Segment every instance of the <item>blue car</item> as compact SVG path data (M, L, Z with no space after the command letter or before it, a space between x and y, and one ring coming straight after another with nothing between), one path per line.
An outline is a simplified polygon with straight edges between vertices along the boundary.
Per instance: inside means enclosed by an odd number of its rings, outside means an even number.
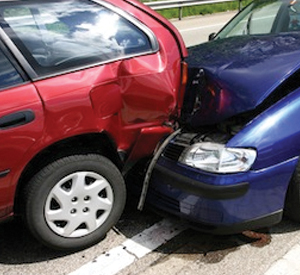
M284 213L296 221L300 221L300 48L300 33L296 22L300 12L300 4L296 1L254 1L232 20L212 41L190 48L188 61L189 69L189 80L182 117L181 128L163 142L149 166L146 177L139 207L142 208L145 198L147 203L160 211L169 213L189 221L192 226L204 231L220 234L233 233L270 226L280 222Z

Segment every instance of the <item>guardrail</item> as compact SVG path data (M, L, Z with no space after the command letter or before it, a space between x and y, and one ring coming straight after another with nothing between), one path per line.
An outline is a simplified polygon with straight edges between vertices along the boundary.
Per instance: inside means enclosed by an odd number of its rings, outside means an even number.
M182 13L183 7L194 6L198 5L211 4L229 2L238 1L236 0L168 0L164 1L160 1L146 2L143 3L155 10L160 10L164 9L177 8L179 9L179 13L178 17L180 21L182 18ZM241 10L242 6L242 0L238 0L239 2L239 10Z

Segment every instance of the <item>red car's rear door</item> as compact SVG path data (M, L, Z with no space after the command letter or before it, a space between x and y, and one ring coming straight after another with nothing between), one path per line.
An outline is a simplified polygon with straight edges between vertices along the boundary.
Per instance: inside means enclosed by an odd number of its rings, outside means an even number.
M22 77L8 57L4 47L0 44L0 219L12 213L12 209L15 186L17 179L22 167L26 165L26 153L29 149L41 135L43 126L43 110L41 101L34 86Z

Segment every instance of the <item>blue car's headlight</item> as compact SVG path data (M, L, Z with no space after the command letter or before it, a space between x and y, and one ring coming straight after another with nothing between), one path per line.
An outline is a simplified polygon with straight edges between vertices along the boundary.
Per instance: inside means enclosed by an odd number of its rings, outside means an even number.
M198 143L194 144L186 149L179 158L179 162L197 168L207 171L217 173L234 173L246 171L250 169L256 158L257 153L254 149L238 148L228 148L221 144L214 143L208 142Z

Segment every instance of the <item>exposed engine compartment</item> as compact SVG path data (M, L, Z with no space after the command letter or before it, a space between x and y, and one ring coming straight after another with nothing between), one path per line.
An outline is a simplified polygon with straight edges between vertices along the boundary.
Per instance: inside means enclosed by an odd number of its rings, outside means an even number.
M199 69L192 69L190 73L191 78L189 79L185 101L181 119L181 125L186 132L192 132L199 133L193 139L192 143L199 142L216 142L225 144L228 140L238 133L242 129L251 121L260 114L295 90L300 87L300 70L299 70L283 82L260 104L254 109L249 111L243 112L220 121L221 122L208 124L203 122L198 123L199 114L205 113L203 109L211 107L209 103L209 96L211 96L210 100L213 101L213 96L216 95L208 91L208 82L211 88L211 84L214 80L205 73L205 69L201 68ZM219 90L222 90L220 83L215 83L214 86L219 87Z

